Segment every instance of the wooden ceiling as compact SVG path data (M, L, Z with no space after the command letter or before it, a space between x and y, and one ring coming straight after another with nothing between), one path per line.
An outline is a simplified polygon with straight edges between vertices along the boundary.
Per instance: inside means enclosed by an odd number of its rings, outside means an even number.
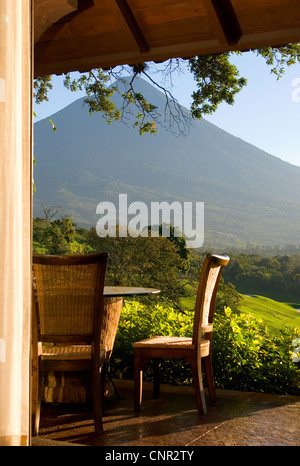
M34 0L35 66L35 76L65 73L69 71L86 71L95 67L108 68L123 64L133 64L149 61L162 61L169 58L181 57L185 58L196 55L218 53L231 50L247 50L267 45L276 46L294 42L300 42L300 0L294 0L67 0Z

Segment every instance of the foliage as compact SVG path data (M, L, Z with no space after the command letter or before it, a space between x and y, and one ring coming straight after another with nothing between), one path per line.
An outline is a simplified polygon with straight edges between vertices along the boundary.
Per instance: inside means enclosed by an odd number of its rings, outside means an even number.
M69 218L63 218L59 220L50 221L46 219L34 218L33 221L33 252L41 254L61 255L66 254L79 254L90 253L91 249L89 245L80 242L80 235L76 232L76 227Z
M228 306L235 312L239 312L240 308L241 300L241 296L236 290L234 285L230 282L225 283L223 276L221 276L217 292L215 310L219 313L223 313L226 306ZM201 274L202 266L206 253L201 253L197 255L197 259L195 259L195 254L194 252L190 260L190 265L191 265L188 277L190 300L182 299L182 302L185 308L192 310L194 309L200 274ZM222 275L224 275L224 272L228 266L223 269Z
M189 254L185 246L185 238L148 237L140 237L134 238L130 236L124 237L108 237L100 238L97 234L95 227L88 230L78 227L68 218L50 221L52 210L44 208L44 212L47 217L43 219L37 218L33 219L33 251L37 253L62 255L63 254L79 254L106 251L110 254L107 270L106 284L114 286L139 286L157 288L161 290L160 298L168 300L178 304L182 291L182 284L179 276L183 270L188 270L189 264Z
M282 255L277 255L273 257L268 257L258 254L247 254L243 253L239 254L229 252L230 260L228 265L224 270L222 275L226 284L231 282L239 293L250 295L258 295L265 296L278 301L300 303L300 254ZM190 261L192 270L196 270L202 264L205 252L192 251Z
M132 344L136 341L152 335L192 336L193 312L175 309L163 299L164 296L176 302L183 294L182 284L189 286L189 291L192 295L198 282L204 253L200 258L194 254L190 256L192 268L189 275L182 277L181 273L184 261L176 244L163 237L147 238L99 238L94 229L87 230L74 224L71 219L65 218L54 220L35 218L33 222L33 252L52 254L71 254L86 253L103 250L109 250L111 254L107 283L157 287L162 288L163 292L159 297L159 304L153 304L154 296L147 304L137 301L126 301L123 309L117 334L111 370L114 376L129 378L133 377L133 353ZM300 382L298 358L300 330L287 328L275 335L271 334L259 320L252 316L238 312L240 304L238 294L233 285L222 280L218 291L214 323L213 346L215 379L217 387L229 389L262 391L280 393L300 394ZM191 370L182 360L162 362L162 382L190 384L192 379ZM298 265L298 258L278 257L273 260L260 258L260 268L266 273L271 268L294 272ZM242 256L238 272L249 269L249 258ZM151 365L145 370L145 378L152 380ZM51 213L46 209L45 213L50 217Z
M261 55L265 59L268 66L274 66L271 70L277 77L278 80L284 73L286 66L290 66L300 62L300 43L292 43L284 46L278 47L268 47L260 48L256 50L257 55Z
M85 73L81 74L79 78L71 80L71 76L69 73L65 75L64 84L66 88L73 92L85 89L87 97L86 97L85 101L89 106L89 111L92 115L95 112L103 112L104 115L108 123L110 124L112 120L118 120L121 115L120 111L116 108L116 105L110 100L116 90L116 86L107 86L109 79L109 75L101 69L96 69Z
M100 68L82 74L76 79L71 79L70 73L65 75L65 87L71 91L85 89L87 96L86 101L89 105L90 112L103 112L109 124L112 120L118 120L123 117L130 104L136 105L137 113L134 127L138 128L140 134L149 133L154 135L157 131L156 123L162 121L155 105L147 102L143 95L134 90L134 79L138 76L143 75L164 92L166 97L165 119L168 112L171 117L171 121L181 128L186 116L177 101L167 89L155 82L148 72L151 64L141 63L131 67L120 67L105 71ZM168 60L165 68L164 75L181 68L182 64L187 64L197 84L197 90L192 95L193 100L191 106L192 115L196 118L200 118L204 115L214 112L220 103L225 102L233 105L235 96L246 84L246 79L240 76L237 68L230 63L230 57L238 52L227 52L217 55L207 55L192 57L188 59L176 59ZM271 72L279 78L283 75L285 68L300 61L300 44L295 43L280 47L266 47L253 50L256 54L264 58L267 65L272 66ZM48 99L47 92L52 88L51 76L41 76L34 81L34 95L36 104ZM123 104L118 109L112 99L113 94L119 91L117 86L108 86L111 78L117 79L125 73L131 76L128 89L122 93ZM157 69L157 65L152 62L151 67Z
M226 281L231 281L241 293L260 295L283 301L300 301L300 254L289 256L264 257L257 255L231 254L231 260L223 274Z
M195 78L197 84L198 90L192 94L193 102L191 107L192 115L199 120L203 114L212 114L217 108L219 104L223 101L231 105L234 103L234 96L245 86L247 82L245 78L238 78L239 74L237 68L229 62L230 52L219 55L203 55L190 59L190 68Z
M133 350L132 346L134 342L156 335L192 336L192 328L193 316L192 312L184 313L175 310L171 307L157 304L143 304L137 301L126 300L123 306L117 333L114 347L113 356L111 360L111 369L112 375L121 378L133 379ZM179 366L179 374L173 373L174 369L164 364L161 381L167 383L190 383L190 377L189 368L185 369L185 365L182 361ZM151 380L152 373L151 366L146 367L144 373L146 379Z
M139 236L135 238L130 236L124 237L110 237L100 238L97 234L95 228L91 228L86 237L86 242L92 247L94 251L108 251L110 255L107 272L107 283L111 285L118 285L152 287L161 289L161 298L168 299L176 303L179 299L181 294L180 272L184 267L186 262L180 255L176 244L164 237L143 237Z
M295 338L292 342L292 348L293 346L292 355L292 359L294 363L299 363L300 361L300 338Z
M176 232L172 224L166 225L160 224L156 232L161 236L164 236L175 245L178 255L183 259L182 263L182 267L181 271L184 273L188 273L190 268L190 249L187 248L186 241L185 237L181 234L177 237ZM164 234L164 229L165 225L168 229L168 234ZM152 227L148 227L149 235Z
M213 345L213 362L215 382L217 388L287 394L300 394L300 367L292 361L292 341L300 337L300 330L285 328L279 337L271 336L261 321L246 315L233 313L230 308L226 308L223 314L216 314L214 322ZM126 301L122 311L111 364L112 375L121 378L133 378L133 343L150 336L157 335L192 336L193 312L182 313L170 307L165 307L155 304L146 306L135 301ZM190 368L184 361L178 360L162 361L161 378L161 383L184 384L192 384L192 376ZM145 380L152 381L152 369L150 364L145 367L144 374Z
M44 101L48 101L49 100L48 95L48 91L52 89L53 87L52 83L51 82L51 76L41 76L34 80L33 86L35 103L39 104L40 103Z
M215 312L219 314L224 314L226 307L230 307L234 313L240 313L241 303L242 302L241 295L236 291L235 286L231 283L225 283L224 279L225 278L221 277L216 298Z
M142 94L134 90L134 86L132 85L134 78L132 78L126 91L122 93L122 97L124 101L122 108L122 113L124 116L125 109L131 104L135 104L139 111L136 116L136 120L133 126L139 129L140 136L145 133L155 134L157 130L154 120L159 116L160 116L157 112L157 107L150 103L148 103ZM147 117L151 117L149 121L147 121ZM138 71L134 74L137 75Z
M234 314L228 307L225 312L225 319L217 315L215 321L213 363L215 372L217 376L217 385L221 388L288 394L300 394L300 371L292 360L292 342L295 337L300 335L300 329L293 329L285 328L278 337L271 335L261 320L256 319L250 315Z

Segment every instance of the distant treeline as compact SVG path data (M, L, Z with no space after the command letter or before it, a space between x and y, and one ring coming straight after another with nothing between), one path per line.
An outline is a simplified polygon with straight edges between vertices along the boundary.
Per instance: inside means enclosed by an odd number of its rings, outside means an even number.
M119 284L151 286L164 284L165 294L177 302L182 292L182 277L187 277L196 283L198 278L206 251L190 250L186 248L184 238L169 238L99 238L94 228L88 229L75 225L69 217L51 221L47 219L35 218L33 222L33 248L34 252L46 254L79 254L90 253L107 249L111 253L108 275L111 284ZM239 293L250 294L256 294L269 297L279 301L300 303L300 247L291 245L281 249L279 246L267 247L252 246L256 252L247 252L226 251L230 256L231 260L223 272L223 277L226 284L233 284ZM279 250L291 252L278 254ZM272 249L275 254L271 256Z
M288 256L300 254L300 243L297 245L293 244L277 245L261 245L249 244L245 247L241 248L230 247L231 253L239 254L256 255L261 256L272 257L282 255L290 255Z
M277 255L273 257L265 257L257 255L251 255L241 254L235 255L231 254L231 260L229 265L224 272L224 280L233 282L239 292L249 294L257 294L269 297L279 301L300 303L300 254L284 255Z
M285 255L276 255L272 257L267 257L263 255L255 254L236 253L228 252L231 259L228 265L223 272L223 277L226 283L232 283L238 292L243 294L258 295L266 296L278 301L300 303L300 250L298 254ZM192 255L191 265L195 265L203 260L204 253L196 253Z

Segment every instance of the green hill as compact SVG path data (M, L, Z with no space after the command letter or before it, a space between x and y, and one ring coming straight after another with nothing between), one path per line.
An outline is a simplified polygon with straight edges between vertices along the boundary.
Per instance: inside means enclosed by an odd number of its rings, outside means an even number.
M281 328L283 329L287 326L292 328L296 327L300 328L300 312L296 309L300 309L300 303L282 303L263 296L255 295L251 296L245 295L241 295L242 298L240 311L246 314L250 314L257 319L262 319L265 325L271 333L278 334ZM190 297L184 297L181 301L184 308L191 310L193 310L195 302L195 296Z
M269 298L257 295L252 296L242 295L241 312L250 314L258 318L262 319L270 331L277 333L286 326L294 328L295 327L300 327L300 312L296 309L300 309L300 304L292 303L284 303L275 301Z

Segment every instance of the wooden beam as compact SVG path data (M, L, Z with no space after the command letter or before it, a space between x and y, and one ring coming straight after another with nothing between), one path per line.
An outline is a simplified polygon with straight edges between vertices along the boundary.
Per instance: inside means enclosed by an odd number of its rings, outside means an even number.
M65 16L77 10L78 8L78 0L35 0L34 5L34 42L36 43L47 29L60 19Z
M215 54L232 51L246 51L260 47L269 46L278 46L300 41L300 28L296 28L289 30L283 30L281 34L274 35L272 32L257 32L254 34L247 34L243 35L239 43L235 45L220 44L216 39L210 39L178 44L151 47L149 53L141 54L139 50L121 50L118 52L111 52L108 50L107 54L97 54L96 50L93 55L87 53L83 56L79 57L73 57L71 53L67 54L64 60L53 58L40 61L36 58L35 69L35 77L50 74L59 74L66 73L70 71L79 71L84 72L94 68L100 67L106 69L122 64L134 65L143 61L163 61L172 58L184 57L185 58L201 54ZM43 57L44 53L44 49L39 50L39 56ZM45 55L47 55L47 49L45 49Z
M150 48L146 40L140 27L137 22L133 13L127 1L128 0L110 0L116 4L121 14L124 19L126 24L139 47L141 53L149 52Z
M238 42L242 36L242 32L238 20L231 2L231 0L204 0L204 4L207 10L208 14L212 21L218 40L220 44L225 44L232 45L238 43Z

